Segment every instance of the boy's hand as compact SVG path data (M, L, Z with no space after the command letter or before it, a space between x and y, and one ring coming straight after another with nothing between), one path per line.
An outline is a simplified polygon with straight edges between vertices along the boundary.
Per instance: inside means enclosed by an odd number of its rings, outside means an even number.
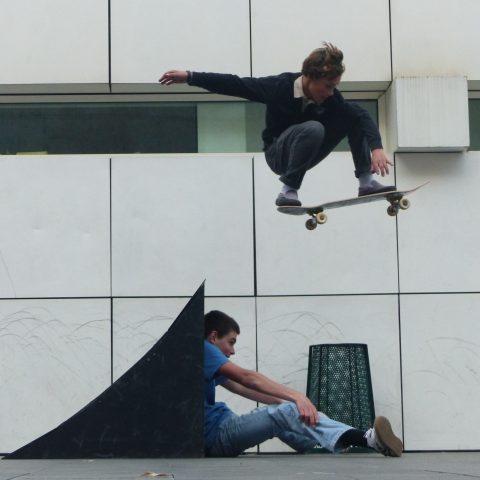
M160 84L165 85L170 85L176 83L186 83L188 79L188 72L181 70L170 70L163 74L159 80Z
M299 397L294 400L300 413L300 419L307 425L311 427L315 426L319 420L319 416L318 412L316 408L310 400L305 395L299 394Z
M372 151L371 162L371 169L372 173L381 174L382 177L389 173L388 165L393 166L393 164L386 156L383 149L376 149Z

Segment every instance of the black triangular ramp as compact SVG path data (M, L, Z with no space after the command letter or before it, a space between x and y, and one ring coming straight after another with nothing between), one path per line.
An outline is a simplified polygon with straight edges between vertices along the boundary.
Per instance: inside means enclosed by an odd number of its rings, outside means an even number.
M204 455L203 431L203 398L204 394L203 369L204 289L203 283L165 334L144 356L121 377L89 404L55 429L8 455L5 459L133 457L169 458L174 457L200 457Z

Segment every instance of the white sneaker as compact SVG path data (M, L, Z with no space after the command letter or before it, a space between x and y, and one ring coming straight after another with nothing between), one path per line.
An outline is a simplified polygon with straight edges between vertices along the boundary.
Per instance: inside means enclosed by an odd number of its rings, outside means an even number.
M364 435L367 441L368 446L385 456L400 457L403 450L403 443L394 433L388 418L381 416L375 418L373 429L371 427Z

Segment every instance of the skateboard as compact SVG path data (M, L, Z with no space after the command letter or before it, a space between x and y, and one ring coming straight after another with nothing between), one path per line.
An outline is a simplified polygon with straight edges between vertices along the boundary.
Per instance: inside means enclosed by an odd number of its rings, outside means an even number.
M312 230L316 228L318 224L325 224L328 218L325 210L347 206L385 200L389 202L387 213L390 216L396 216L400 209L405 210L409 208L410 202L406 196L414 192L429 183L428 181L416 187L408 190L399 190L368 195L329 202L314 206L281 206L276 208L279 212L291 215L300 215L307 214L311 217L306 221L305 225L308 230Z

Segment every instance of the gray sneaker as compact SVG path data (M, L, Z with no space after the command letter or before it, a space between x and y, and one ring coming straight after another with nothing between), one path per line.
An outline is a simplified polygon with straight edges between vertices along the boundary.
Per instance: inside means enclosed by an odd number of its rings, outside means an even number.
M298 199L297 191L295 190L288 190L286 193L280 192L275 202L277 206L301 206L301 202Z
M385 456L400 457L403 450L403 443L394 433L388 418L381 416L375 418L373 427L368 430L365 434L368 446Z
M371 181L367 186L361 187L359 188L358 195L359 197L378 193L390 192L391 191L396 191L396 187L394 186L385 186L375 180Z

